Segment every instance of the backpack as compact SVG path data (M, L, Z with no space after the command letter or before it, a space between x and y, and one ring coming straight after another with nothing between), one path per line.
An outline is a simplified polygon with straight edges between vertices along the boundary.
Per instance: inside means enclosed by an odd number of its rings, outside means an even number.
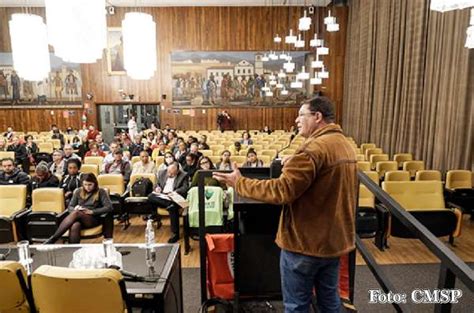
M140 177L135 181L131 187L131 190L134 197L147 197L153 190L153 184L149 178Z

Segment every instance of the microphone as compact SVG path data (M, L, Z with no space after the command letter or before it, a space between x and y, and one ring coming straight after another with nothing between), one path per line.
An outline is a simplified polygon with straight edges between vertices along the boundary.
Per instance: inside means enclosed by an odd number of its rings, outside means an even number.
M277 151L277 153L275 157L275 159L278 159L279 157L279 153L280 153L285 150L289 148L291 144L293 139L294 139L296 135L294 133L290 136L290 140L288 144L284 147Z
M277 151L277 153L275 157L272 161L270 165L270 177L273 178L277 178L281 175L282 167L281 160L279 157L279 153L289 148L291 144L293 139L295 138L296 134L293 133L290 137L290 140L288 144L284 147Z

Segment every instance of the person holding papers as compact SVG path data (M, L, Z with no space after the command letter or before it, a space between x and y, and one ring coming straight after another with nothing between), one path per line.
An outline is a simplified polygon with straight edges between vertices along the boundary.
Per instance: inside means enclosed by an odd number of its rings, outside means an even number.
M170 215L170 222L172 235L168 241L168 243L176 243L179 239L179 211L180 205L177 203L179 199L186 198L188 187L188 180L186 174L179 170L179 165L176 161L168 165L166 171L161 171L157 174L158 178L157 186L154 191L148 197L149 202L159 207L163 207L167 209Z

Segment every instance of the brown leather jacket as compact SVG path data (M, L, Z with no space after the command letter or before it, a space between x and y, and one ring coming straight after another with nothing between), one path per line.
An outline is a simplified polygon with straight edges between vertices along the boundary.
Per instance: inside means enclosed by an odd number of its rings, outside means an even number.
M284 204L276 240L277 245L283 249L302 254L319 257L336 257L347 253L355 248L355 210L357 190L357 169L355 152L343 134L339 125L329 124L313 133L297 150L292 158L285 162L281 175L278 179L264 180L255 180L243 177L238 180L235 190L242 196L274 204Z

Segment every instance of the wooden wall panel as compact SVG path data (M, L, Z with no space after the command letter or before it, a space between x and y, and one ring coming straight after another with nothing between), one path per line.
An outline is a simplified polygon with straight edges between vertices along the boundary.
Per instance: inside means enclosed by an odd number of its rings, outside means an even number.
M290 27L296 30L299 17L302 15L302 8L298 7L155 7L140 10L152 14L157 25L158 68L154 78L144 81L137 81L124 76L110 76L107 72L105 53L103 58L95 64L82 64L83 93L92 92L97 102L110 102L121 101L118 90L123 88L126 93L134 94L137 101L158 102L165 93L170 101L171 95L171 70L170 55L172 51L182 50L221 51L266 51L272 49L282 50L272 40L277 31L283 39ZM341 31L334 33L324 32L324 37L331 53L323 58L331 77L324 81L323 85L315 87L315 91L321 91L332 99L336 105L337 121L341 120L342 101L347 17L347 7L331 7L332 15L337 17ZM0 51L10 51L10 39L8 33L8 25L9 15L21 9L15 8L0 8ZM124 14L129 11L135 11L137 9L118 7L114 16L108 16L108 27L120 27ZM323 29L322 18L327 15L328 8L316 8L315 13L321 22L305 34L305 40L309 43L316 28ZM44 8L35 8L34 12L44 16ZM258 124L263 125L265 120L260 120ZM248 122L238 120L239 123L247 124ZM95 108L92 118L96 119ZM292 126L292 122L284 128ZM255 109L265 111L269 109ZM183 121L188 118L183 116Z
M81 126L81 118L83 111L82 109L67 109L67 111L74 112L73 115L66 118L63 115L64 109L0 109L0 123L2 133L8 126L12 126L17 131L49 131L52 124L56 124L61 130L70 127L79 129Z

